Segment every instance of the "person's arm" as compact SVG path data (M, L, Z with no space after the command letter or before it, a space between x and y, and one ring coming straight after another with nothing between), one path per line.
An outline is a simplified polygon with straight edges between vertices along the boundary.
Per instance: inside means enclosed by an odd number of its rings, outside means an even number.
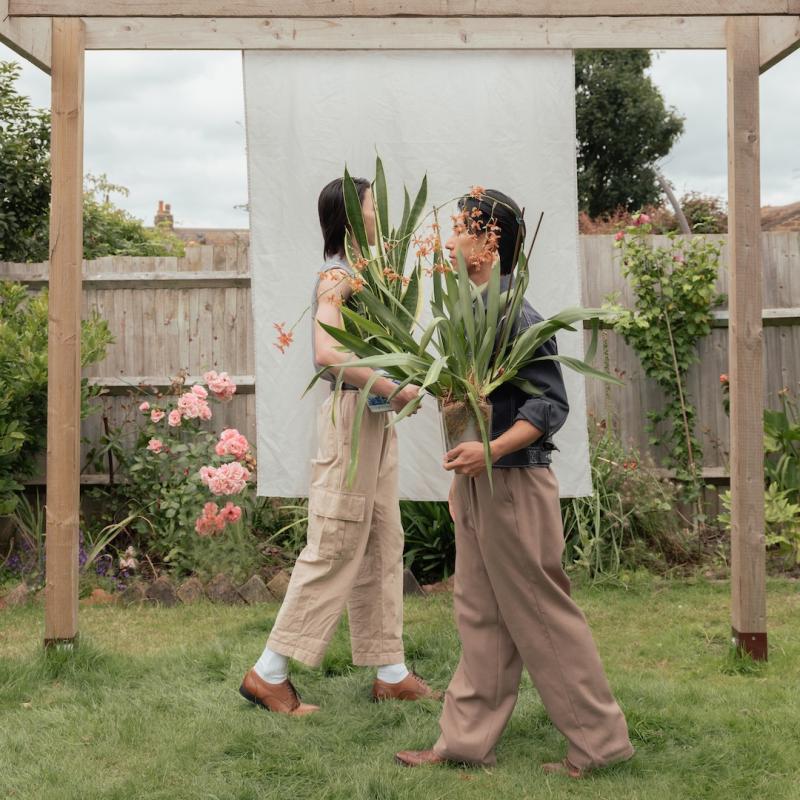
M560 366L557 362L548 359L531 363L518 373L520 378L529 380L533 385L542 390L542 394L529 397L519 409L512 427L490 443L491 461L495 463L504 456L529 446L542 437L549 438L562 427L568 416L569 406ZM458 446L446 454L443 465L446 470L474 477L482 473L486 467L482 442L467 442ZM537 349L535 356L557 354L557 345L554 336Z
M343 373L343 382L363 389L375 372L372 368L351 367L340 369L337 365L354 360L353 354L339 349L341 345L325 330L318 324L314 325L314 343L315 361L321 366L329 367L332 374L337 375ZM318 307L315 319L316 323L320 322L332 327L343 328L343 320L340 307L349 297L352 291L346 273L341 270L331 270L329 274L321 279L317 290ZM400 411L409 402L418 396L419 390L416 386L407 386L394 397L391 402L395 411ZM388 398L397 387L394 382L384 377L379 377L369 390L373 393Z
M565 423L569 412L569 405L560 364L555 361L547 359L530 363L517 374L521 379L528 380L543 393L539 395L530 396L518 411L514 421L525 421L539 430L544 438L548 439L558 431ZM557 355L558 351L555 337L551 337L535 351L535 356Z
M528 446L541 437L542 431L525 420L517 420L511 427L497 438L490 442L491 463L495 463L504 456L522 449ZM447 470L472 477L480 475L486 468L483 442L466 442L459 445L445 455L443 467Z

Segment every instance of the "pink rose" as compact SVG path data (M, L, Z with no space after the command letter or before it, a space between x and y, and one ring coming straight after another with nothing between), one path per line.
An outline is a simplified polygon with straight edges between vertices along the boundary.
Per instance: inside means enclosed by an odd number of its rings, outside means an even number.
M174 409L169 413L168 418L168 424L172 427L177 427L181 425L181 421L182 419L180 411L178 409Z
M241 508L228 501L220 512L220 516L227 522L235 523L241 518Z
M214 495L234 495L243 491L250 476L250 472L238 461L223 464L219 468L210 467L201 468L199 473L201 480Z
M163 443L160 439L155 438L151 438L147 446L147 449L155 453L160 453L164 446Z
M204 374L203 378L212 394L218 399L224 401L230 400L236 390L236 385L229 377L227 372L218 373L212 370Z
M183 418L192 419L198 418L203 419L209 419L211 416L211 411L206 401L193 392L186 392L178 399L177 406L178 410Z
M212 516L201 516L196 519L195 526L195 531L201 536L211 536L216 530L216 517Z
M145 401L139 405L139 410L144 413L145 413L150 410L150 406L149 402Z
M237 459L242 459L248 453L250 446L246 438L235 429L226 429L222 431L219 440L215 447L215 451L217 455L222 456L230 455Z
M208 397L208 393L204 387L199 384L196 384L191 387L191 392L195 395L201 399L205 399Z
M161 421L165 416L165 412L160 409L156 408L151 411L150 418L153 423L157 423Z
M618 231L615 236L615 240L617 241L621 241L624 237L626 232L622 231Z

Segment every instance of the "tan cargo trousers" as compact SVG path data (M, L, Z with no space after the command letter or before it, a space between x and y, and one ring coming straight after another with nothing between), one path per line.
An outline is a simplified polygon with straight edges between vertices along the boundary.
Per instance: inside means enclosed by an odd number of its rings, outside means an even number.
M401 523L398 498L397 436L393 428L385 428L391 413L364 412L360 433L359 466L353 485L346 487L354 414L359 392L343 391L337 399L331 393L318 412L319 450L312 464L307 543L296 561L285 598L267 642L269 649L312 666L319 666L344 609L348 609L353 663L357 665L383 665L403 662L403 564L404 534Z
M476 478L455 476L456 554L454 602L457 625L462 644L462 658L448 688L440 723L441 735L433 749L448 759L491 765L495 763L494 748L509 719L516 703L523 664L527 669L553 723L568 741L568 759L579 768L601 766L633 755L624 715L613 697L585 617L570 597L569 581L560 564L564 543L557 479L550 467L494 469L494 496L485 473Z

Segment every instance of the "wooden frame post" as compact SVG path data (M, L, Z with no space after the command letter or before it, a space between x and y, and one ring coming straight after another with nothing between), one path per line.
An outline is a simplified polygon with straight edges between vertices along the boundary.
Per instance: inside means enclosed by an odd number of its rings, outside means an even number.
M78 631L78 584L81 366L80 357L83 240L83 126L85 44L84 23L79 19L54 18L52 29L52 113L48 344L48 382L45 631L45 645L75 641Z
M762 284L760 197L759 74L760 67L759 23L756 17L729 18L727 25L727 62L730 280L729 311L730 439L732 512L731 541L732 629L735 646L758 660L767 659L764 505Z

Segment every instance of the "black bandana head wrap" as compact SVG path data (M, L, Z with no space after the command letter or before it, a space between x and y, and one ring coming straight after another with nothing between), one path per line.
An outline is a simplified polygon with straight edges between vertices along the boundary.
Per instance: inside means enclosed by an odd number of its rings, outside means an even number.
M461 198L458 203L459 210L466 212L468 221L476 220L479 224L476 230L483 231L489 222L499 228L499 254L501 266L501 274L506 275L510 274L516 266L516 256L519 249L525 244L526 228L522 213L516 202L507 195L497 190L488 189L479 191ZM478 209L481 215L473 214L473 209ZM517 241L519 236L519 246Z

